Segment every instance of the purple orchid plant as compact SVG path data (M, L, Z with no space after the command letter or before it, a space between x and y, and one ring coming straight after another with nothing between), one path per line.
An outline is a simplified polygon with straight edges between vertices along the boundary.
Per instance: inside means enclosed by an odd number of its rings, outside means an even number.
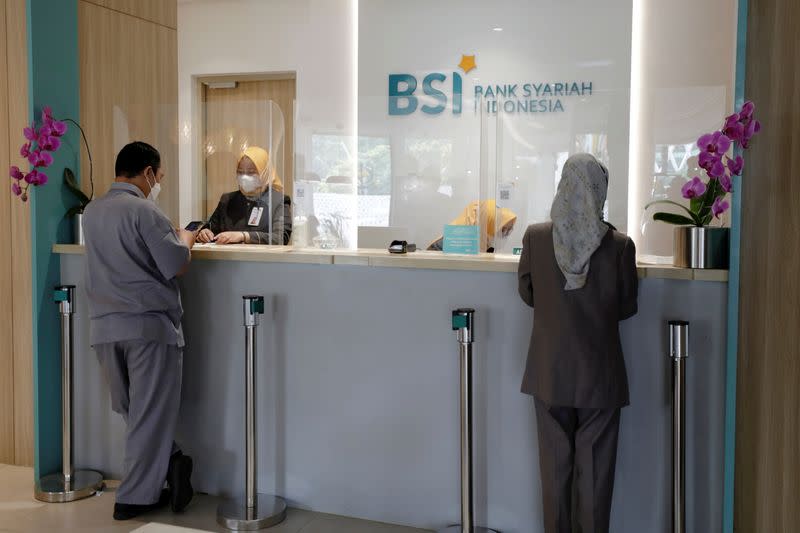
M37 128L35 122L22 130L26 141L20 149L20 156L25 157L33 168L25 174L18 166L11 166L9 173L12 180L11 188L13 193L24 202L28 200L28 190L30 186L37 187L47 183L48 177L44 170L53 163L53 155L61 145L61 137L67 132L67 126L65 122L53 119L51 108L46 107L42 110L41 125Z
M46 106L42 109L41 122L38 128L35 122L22 130L26 141L20 149L20 155L28 160L32 168L26 174L17 166L11 166L9 172L12 182L11 187L12 193L24 202L28 200L30 186L36 187L45 185L48 181L48 175L43 171L54 163L53 154L57 152L61 146L61 139L67 131L67 122L74 124L80 131L86 148L89 161L89 175L91 187L90 196L86 195L80 188L71 169L65 168L63 174L65 184L77 197L79 204L73 207L67 212L67 216L81 213L93 196L93 165L91 153L85 133L79 124L71 119L58 120L54 118L50 107Z
M731 206L726 196L733 191L732 175L741 175L744 163L741 155L731 156L730 151L736 142L742 150L748 149L752 137L760 131L761 124L754 116L754 104L750 101L746 101L738 112L728 116L722 129L702 136L696 141L699 150L698 163L708 177L707 182L696 176L684 184L681 190L682 196L690 201L689 206L668 200L661 200L649 203L644 209L656 204L672 204L684 210L687 215L665 212L658 212L653 215L654 220L677 225L692 225L700 227L709 225L714 218L719 219Z

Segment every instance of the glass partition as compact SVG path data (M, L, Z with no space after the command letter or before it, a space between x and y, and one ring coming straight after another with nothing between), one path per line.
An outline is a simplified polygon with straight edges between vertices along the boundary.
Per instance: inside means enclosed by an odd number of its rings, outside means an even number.
M495 252L510 253L522 244L522 237L528 225L548 221L550 217L550 208L559 184L564 164L571 154L591 153L609 169L609 193L603 212L605 219L625 232L627 201L627 117L623 110L615 109L615 101L624 102L627 95L625 89L608 89L601 91L593 89L593 102L591 106L584 100L575 103L557 115L532 116L522 113L489 113L483 133L488 139L489 163L494 172L493 181L495 188L491 192L498 208L510 211L516 218L516 223L504 229L500 223L495 229ZM497 105L505 107L508 100L500 100ZM497 220L503 218L499 212Z
M298 181L294 191L299 207L294 219L301 229L293 240L294 245L327 249L342 248L355 248L356 242L352 235L357 215L356 192L356 182L354 171L357 158L353 148L352 136L340 133L311 133L310 138L310 161L306 163L306 171Z
M226 94L227 87L208 88L204 91L203 108L203 129L201 144L203 185L205 189L204 218L207 227L213 234L212 244L246 244L286 245L290 243L293 230L292 176L285 172L285 123L283 114L278 104L271 100L241 98L238 93ZM222 237L229 233L234 235Z
M592 38L598 26L631 28L631 1L612 1L600 8L589 0L562 6L549 3L544 17L541 2L506 0L490 5L474 0L441 0L434 9L423 0L410 0L401 3L381 1L359 3L358 108L358 170L371 180L379 174L386 185L379 194L360 183L358 189L360 237L369 235L370 246L386 246L393 238L407 239L423 250L441 239L445 224L479 224L482 252L513 253L529 224L546 221L564 162L572 153L590 152L610 168L611 182L606 213L611 222L624 231L627 220L629 110L631 31L605 33L601 41ZM380 226L383 230L366 232L364 226ZM564 38L564 27L570 27L569 38Z
M402 238L424 249L440 240L445 225L462 219L472 204L494 202L495 216L476 218L495 221L485 247L507 254L519 246L526 225L547 220L565 159L577 152L590 152L607 165L611 176L605 218L635 239L640 257L655 261L670 261L673 227L654 222L643 206L654 199L680 199L680 187L695 174L696 137L719 126L732 103L735 6L718 2L713 15L719 23L708 29L703 17L686 17L685 13L712 9L712 4L680 0L662 5L647 2L647 16L635 20L632 0L553 2L542 0L442 0L298 1L277 14L271 2L230 3L213 1L180 3L179 59L181 219L212 215L221 194L236 191L235 162L244 140L271 143L248 122L266 113L253 108L274 100L283 116L283 142L267 148L269 152L283 151L281 175L286 197L291 199L291 241L296 247L385 249L390 241ZM254 79L278 84L268 90L250 89L232 111L219 112L229 124L206 139L212 103L205 100L210 92L223 93L232 80L243 89ZM224 83L196 92L197 82L211 72ZM674 40L674 27L699 40ZM501 222L508 214L517 216L513 228ZM697 49L716 50L711 63ZM238 21L229 25L213 23L218 20Z

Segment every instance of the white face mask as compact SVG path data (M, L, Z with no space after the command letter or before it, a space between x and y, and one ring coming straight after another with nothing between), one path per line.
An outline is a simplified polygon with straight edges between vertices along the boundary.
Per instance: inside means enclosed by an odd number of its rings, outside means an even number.
M157 203L157 199L160 193L161 189L161 185L154 178L154 182L151 186L149 178L147 182L150 187L150 191L147 198L154 203Z
M258 176L254 175L238 174L237 179L239 186L242 192L246 194L250 194L258 190L261 186L261 182Z

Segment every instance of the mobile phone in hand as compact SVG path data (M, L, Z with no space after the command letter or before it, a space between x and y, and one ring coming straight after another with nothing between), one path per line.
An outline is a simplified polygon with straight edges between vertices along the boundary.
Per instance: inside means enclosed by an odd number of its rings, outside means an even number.
M192 221L184 228L188 231L194 232L199 230L204 224L204 221Z

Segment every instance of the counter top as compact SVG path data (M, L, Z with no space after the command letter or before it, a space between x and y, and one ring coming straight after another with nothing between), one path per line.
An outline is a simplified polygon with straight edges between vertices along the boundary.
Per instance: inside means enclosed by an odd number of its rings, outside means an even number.
M503 254L455 255L426 251L419 251L404 255L392 254L385 250L373 249L343 250L328 250L312 248L298 248L290 246L240 245L225 245L225 246L198 244L192 250L193 260L216 260L330 265L353 265L360 266L423 269L498 272L516 272L519 256ZM699 281L728 282L728 270L711 270L679 268L667 265L653 265L639 263L638 272L640 278L654 278ZM64 254L81 254L85 252L82 245L56 244L53 248L53 253Z

